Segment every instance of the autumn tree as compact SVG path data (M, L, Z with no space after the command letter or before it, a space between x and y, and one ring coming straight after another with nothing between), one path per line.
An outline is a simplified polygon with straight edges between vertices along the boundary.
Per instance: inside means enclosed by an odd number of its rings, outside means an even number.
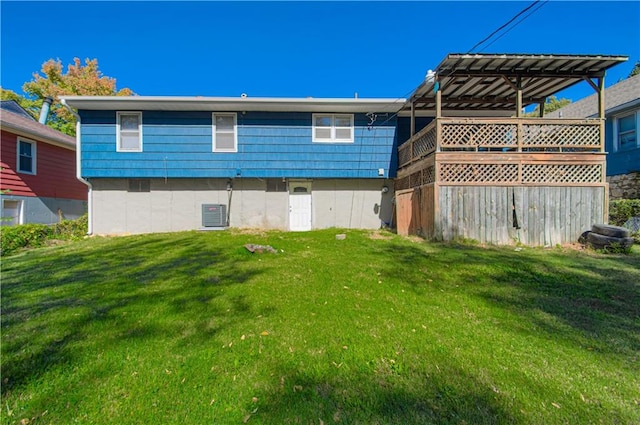
M546 114L552 112L561 108L571 103L571 99L563 98L558 99L557 97L552 95L546 99L544 106L544 113ZM531 113L525 113L525 116L534 117L539 117L539 110L540 106L538 104Z
M0 100L12 100L16 102L32 116L36 119L38 119L39 113L39 108L37 105L38 102L20 95L11 90L0 87ZM40 104L42 103L40 100Z
M640 59L638 62L637 60L634 66L630 72L627 78L630 78L636 75L640 74Z
M37 108L41 107L43 99L50 96L53 100L47 125L69 135L75 135L75 116L60 103L60 96L69 95L126 96L135 94L128 88L116 90L116 79L103 75L98 66L98 59L85 59L83 66L79 58L74 58L74 63L67 66L66 72L63 71L63 66L60 60L51 59L42 64L41 71L33 74L33 79L22 86L23 90L34 103Z

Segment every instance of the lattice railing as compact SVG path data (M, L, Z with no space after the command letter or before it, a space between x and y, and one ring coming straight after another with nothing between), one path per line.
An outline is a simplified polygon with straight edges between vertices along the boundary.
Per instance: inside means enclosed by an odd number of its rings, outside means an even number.
M395 180L394 184L394 188L396 191L405 190L410 188L410 176L405 176L407 177L400 178Z
M398 149L398 162L400 167L410 164L412 161L412 146L410 140L402 145Z
M516 184L518 181L518 164L480 164L458 163L442 163L440 167L439 183L511 183Z
M516 153L521 152L597 152L603 150L602 129L602 120L596 119L572 120L536 118L440 118L434 120L426 127L398 148L399 168L405 167L437 151L459 151Z
M426 127L416 134L408 141L401 145L398 149L398 155L399 167L403 167L432 153L435 152L437 144L435 121L431 121Z
M602 171L603 169L601 164L522 164L522 183L597 183L602 182Z
M396 180L395 185L395 190L403 190L422 186L428 184L435 182L435 166L428 166L400 179Z
M522 146L523 150L531 150L528 148L557 148L562 151L568 148L579 148L580 150L587 149L596 151L600 149L600 129L599 125L587 124L524 124L522 134Z
M517 148L517 125L514 123L443 123L441 127L441 136L440 147L444 150L466 150L470 148L476 149L481 148Z
M436 150L436 130L435 125L429 125L422 131L417 134L413 141L413 158L417 159L428 155Z
M437 161L439 173L437 174L435 165L428 165L398 179L395 184L396 190L405 190L437 182L438 184L471 185L509 185L532 184L560 184L575 185L598 184L604 183L603 175L604 163L543 163L520 161L507 161L495 163L447 161Z

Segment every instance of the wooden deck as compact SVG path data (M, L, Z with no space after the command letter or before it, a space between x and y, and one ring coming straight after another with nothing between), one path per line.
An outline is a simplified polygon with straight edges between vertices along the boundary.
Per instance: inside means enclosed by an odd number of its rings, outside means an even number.
M483 119L437 118L398 148L399 168L395 184L398 230L399 234L417 234L439 240L474 239L484 243L521 243L533 245L548 245L573 242L595 222L606 222L607 204L606 166L603 139L603 121L599 119L572 120L531 118L493 118Z

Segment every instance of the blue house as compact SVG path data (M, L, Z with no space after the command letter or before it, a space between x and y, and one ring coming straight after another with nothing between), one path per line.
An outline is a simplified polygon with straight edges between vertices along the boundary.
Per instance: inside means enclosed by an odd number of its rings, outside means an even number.
M89 187L90 233L101 234L148 233L231 226L299 230L333 227L352 228L378 228L392 221L393 180L397 160L396 113L404 103L404 99L374 99L254 98L243 96L237 98L203 97L63 97L63 103L78 110L78 173Z
M605 90L605 149L607 153L607 162L606 175L611 199L635 199L640 198L640 141L638 137L638 131L640 127L640 74L621 81ZM594 94L570 104L545 116L556 118L591 118L597 116L597 96Z
M629 59L624 55L448 54L407 99L346 99L219 97L62 97L63 103L78 113L78 173L89 188L90 234L114 234L162 232L205 228L247 227L301 231L328 227L376 229L389 224L400 234L416 234L435 240L473 239L483 243L549 245L575 242L593 223L606 221L608 185L605 179L604 75L607 69ZM522 116L523 108L534 103L543 106L546 98L578 83L590 84L596 93L595 118L567 119ZM610 108L617 118L607 132L617 134L621 159L637 148L637 113L628 102ZM623 159L619 164L632 166L638 161Z

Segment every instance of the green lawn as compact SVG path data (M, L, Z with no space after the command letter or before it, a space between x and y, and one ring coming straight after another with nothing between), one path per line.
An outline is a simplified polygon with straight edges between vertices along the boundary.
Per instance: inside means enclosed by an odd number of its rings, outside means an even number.
M433 244L380 232L346 231L346 240L335 240L336 229L303 233L194 232L113 238L93 238L70 244L32 250L2 259L2 423L233 424L504 424L640 424L640 250L636 246L630 255L612 255L557 249L482 248L469 245ZM251 254L242 247L247 243L268 244L278 249L279 254Z

